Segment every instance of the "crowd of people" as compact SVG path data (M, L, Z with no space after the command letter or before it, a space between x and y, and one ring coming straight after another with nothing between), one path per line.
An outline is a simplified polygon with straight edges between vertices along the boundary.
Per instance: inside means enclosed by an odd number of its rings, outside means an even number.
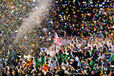
M72 36L74 35L83 37L86 36L90 36L94 34L99 34L103 33L105 37L106 36L110 37L112 32L111 31L113 27L112 17L112 13L113 9L112 2L109 0L54 0L56 1L55 4L55 8L53 12L52 16L54 16L52 21L53 22L51 23L56 25L54 26L56 31L59 35L60 36L64 36L65 33L68 36Z
M112 14L113 10L112 5L113 3L109 0L76 0L54 0L52 3L47 20L42 21L40 28L36 26L32 31L27 33L23 38L19 40L19 43L15 44L12 42L16 39L17 30L21 25L23 21L24 18L28 17L29 13L38 3L37 0L2 0L0 3L0 57L0 74L2 73L3 76L7 75L8 76L26 76L24 75L31 76L41 76L45 75L49 76L56 75L54 76L73 75L78 75L76 76L83 75L87 76L92 75L112 75L114 71L110 69L110 65L112 65L114 60L113 49L113 18ZM54 36L54 32L57 32L58 36L60 37L63 44L62 46L53 43ZM47 51L41 51L40 48L43 47L48 48L48 49ZM26 54L30 54L30 58L25 58L24 55ZM53 47L54 44L57 47ZM52 48L53 49L49 49L50 48L48 47Z
M65 76L70 75L72 76L74 75L81 76L79 75L83 76L83 75L87 76L89 75L94 76L99 75L97 76L108 75L108 76L111 75L113 72L114 71L110 69L111 61L112 63L113 59L111 59L111 54L113 49L112 42L113 41L104 38L104 41L101 36L101 38L86 38L82 40L81 39L77 37L73 37L68 45L61 46L61 48L57 50L54 50L54 47L53 50L54 52L52 56L51 54L51 50L50 53L48 53L46 52L50 50L44 51L37 50L40 51L39 54L31 56L31 57L26 58L22 57L21 53L21 51L19 55L19 53L14 52L14 57L11 61L11 54L10 54L4 59L3 57L2 62L3 65L0 65L3 67L2 72L3 70L3 74L7 74L9 76L23 76L27 75L27 76L31 75L36 76L45 76L43 75L49 76L53 76L51 75L58 76Z

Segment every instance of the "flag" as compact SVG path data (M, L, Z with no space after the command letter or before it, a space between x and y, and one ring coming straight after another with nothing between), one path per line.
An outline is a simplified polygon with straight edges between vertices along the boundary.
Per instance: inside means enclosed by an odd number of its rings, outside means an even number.
M54 41L55 39L54 43L59 43L57 44L62 45L62 43L60 39L60 36L59 38L56 32L55 34Z

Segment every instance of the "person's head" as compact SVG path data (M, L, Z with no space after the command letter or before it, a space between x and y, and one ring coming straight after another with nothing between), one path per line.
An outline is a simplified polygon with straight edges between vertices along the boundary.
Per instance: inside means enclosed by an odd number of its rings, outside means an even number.
M55 75L56 76L60 76L57 72Z
M73 64L74 60L75 59L71 59L70 65L71 64Z
M38 76L42 76L42 73L40 72L39 71Z
M15 75L15 70L12 70L12 74Z

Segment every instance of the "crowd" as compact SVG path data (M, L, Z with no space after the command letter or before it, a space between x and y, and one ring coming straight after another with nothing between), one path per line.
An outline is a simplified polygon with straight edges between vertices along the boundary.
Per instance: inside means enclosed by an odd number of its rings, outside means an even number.
M103 34L106 37L113 37L113 24L112 17L113 19L112 12L112 2L109 0L103 0L105 1L100 0L94 1L96 0L88 0L84 1L80 0L54 0L54 1L51 7L50 8L49 17L46 23L44 19L44 21L41 26L42 27L35 27L32 32L31 32L26 36L23 37L22 40L18 41L20 42L19 47L25 45L25 44L34 45L41 45L42 42L45 43L46 39L47 38L51 40L54 38L50 38L53 36L52 31L53 29L60 37L67 36L78 36L82 37L91 36L95 34L99 34L99 35ZM18 32L17 30L20 26L23 21L23 18L27 17L32 8L39 4L38 3L37 0L15 0L8 1L6 0L2 0L0 4L1 9L0 14L0 35L1 41L0 43L4 45L4 42L9 47L10 44L13 44L14 39L15 40L17 32ZM45 34L42 30L47 27L47 31L45 31ZM25 46L25 47L30 48L32 47ZM37 42L37 41L42 41L38 43ZM36 30L39 29L41 30ZM47 43L46 45L48 45ZM35 35L32 35L33 34ZM26 43L23 43L24 42Z
M111 29L112 31L113 26L112 17L113 19L112 12L113 6L111 0L55 0L55 8L53 12L52 16L54 16L52 22L53 26L55 23L54 29L55 27L56 32L60 35L58 36L64 36L65 33L68 36L72 36L74 35L83 37L88 36L92 36L93 34L97 34L101 35L99 34L103 33L105 37L106 36L110 37L112 32Z
M55 51L52 56L51 54L51 50L50 53L45 52L38 50L40 51L38 55L27 58L22 57L19 53L13 53L14 59L13 57L11 61L11 54L8 55L4 60L4 57L1 61L3 69L2 68L3 74L7 74L9 76L26 76L24 75L31 76L44 76L42 75L50 76L54 75L55 76L61 76L65 75L65 76L69 75L73 76L74 75L81 76L85 75L86 76L90 75L92 76L111 75L113 72L114 71L110 69L111 62L114 60L111 57L112 49L113 51L112 41L107 39L97 38L86 38L82 40L79 38L75 37L74 36L72 40L71 38L71 41L68 45L62 46L61 47L59 50L56 50L52 49ZM47 51L49 51L48 49Z
M61 76L66 75L64 76L71 75L78 75L76 76L83 75L96 75L94 76L101 75L112 75L113 71L113 70L110 69L110 65L113 64L114 59L113 50L113 19L112 13L113 11L112 4L111 0L78 0L55 0L50 8L49 17L47 20L42 21L40 28L36 26L36 27L19 41L20 42L16 44L12 44L15 39L16 35L18 31L17 30L21 25L23 21L23 19L27 17L33 8L38 4L36 0L3 0L1 1L0 2L0 53L0 74L2 73L3 76L7 75L8 76L26 76L24 75L31 76L41 76L45 75L49 76L54 75L58 76L61 75ZM62 46L54 45L57 46L44 52L43 52L38 48L45 47L52 47L51 44L53 44L53 39L54 34L53 31L57 33L61 39L61 40L63 44ZM29 58L24 58L25 53L26 54L30 54L32 56Z

